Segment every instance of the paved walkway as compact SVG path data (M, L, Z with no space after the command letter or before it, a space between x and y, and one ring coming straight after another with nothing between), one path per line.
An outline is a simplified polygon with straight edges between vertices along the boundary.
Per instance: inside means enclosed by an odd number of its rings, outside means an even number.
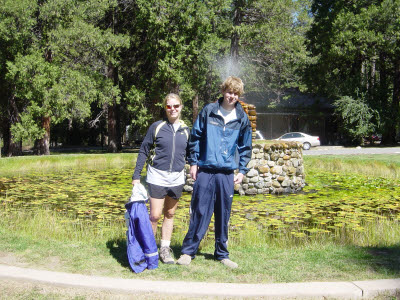
M157 294L201 297L202 296L233 297L266 297L279 299L288 298L343 298L350 299L371 298L382 294L400 297L400 279L375 280L371 281L333 282L282 283L268 284L243 284L165 281L155 281L135 279L127 279L84 275L31 269L4 265L0 265L0 278L43 283L64 286L105 290L115 292L134 293L147 293L152 292Z
M353 155L364 154L368 155L381 154L400 154L400 147L354 147L332 146L319 146L317 147L313 147L309 150L304 150L302 154L306 156L309 155Z

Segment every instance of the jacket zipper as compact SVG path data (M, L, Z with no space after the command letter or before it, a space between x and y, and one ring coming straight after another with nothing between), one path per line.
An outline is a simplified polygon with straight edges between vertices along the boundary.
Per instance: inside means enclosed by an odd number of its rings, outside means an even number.
M173 126L172 124L171 128L173 132L173 137L172 150L172 154L170 166L169 173L173 172L172 171L172 168L174 160L175 152L175 137L176 133L173 127Z

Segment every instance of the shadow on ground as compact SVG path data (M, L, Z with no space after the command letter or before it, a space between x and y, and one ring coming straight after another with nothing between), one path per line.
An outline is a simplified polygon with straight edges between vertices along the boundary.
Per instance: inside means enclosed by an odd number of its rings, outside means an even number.
M369 265L375 272L380 273L387 273L387 274L400 276L400 245L397 245L389 247L366 247L364 248L370 256L371 258Z
M130 268L129 263L127 256L127 249L126 240L124 239L113 239L106 242L106 245L109 250L110 253L122 267L126 268Z

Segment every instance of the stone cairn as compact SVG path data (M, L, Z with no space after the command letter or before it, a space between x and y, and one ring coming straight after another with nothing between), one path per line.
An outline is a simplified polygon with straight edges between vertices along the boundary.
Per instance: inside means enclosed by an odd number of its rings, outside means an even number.
M254 105L250 104L248 104L240 100L239 101L242 106L244 110L247 114L249 118L251 125L252 131L252 135L253 139L255 138L256 126L256 122L257 118L256 113L256 108Z
M305 178L302 154L302 143L292 142L273 141L276 143L253 143L252 156L250 161L247 166L250 170L245 176L241 184L235 185L235 191L241 195L272 194L280 194L295 193L301 191L305 185ZM256 110L254 105L249 104L239 101L248 115L251 123L253 138L255 137L256 125ZM194 181L190 176L189 171L189 165L186 165L186 181L184 188L184 192L192 192Z
M302 190L305 185L305 178L302 154L302 144L295 142L286 142L278 143L272 144L253 144L252 157L248 165L249 171L245 176L242 183L235 185L235 191L242 195L271 194L279 194L296 193ZM189 165L186 165L186 172L187 176L186 183L184 187L184 192L192 192L194 180L190 178L189 171Z

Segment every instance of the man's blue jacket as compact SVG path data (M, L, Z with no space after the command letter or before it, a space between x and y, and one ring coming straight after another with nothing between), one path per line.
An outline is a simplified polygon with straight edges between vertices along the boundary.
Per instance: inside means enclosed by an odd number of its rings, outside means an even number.
M190 165L198 165L200 168L224 171L234 170L239 169L239 172L246 174L248 170L246 167L251 158L252 148L252 137L250 121L247 115L238 101L236 104L236 111L237 119L231 121L225 124L222 116L218 115L218 110L224 98L220 98L217 102L208 104L202 109L195 122L191 131L189 146L189 153L188 161Z

